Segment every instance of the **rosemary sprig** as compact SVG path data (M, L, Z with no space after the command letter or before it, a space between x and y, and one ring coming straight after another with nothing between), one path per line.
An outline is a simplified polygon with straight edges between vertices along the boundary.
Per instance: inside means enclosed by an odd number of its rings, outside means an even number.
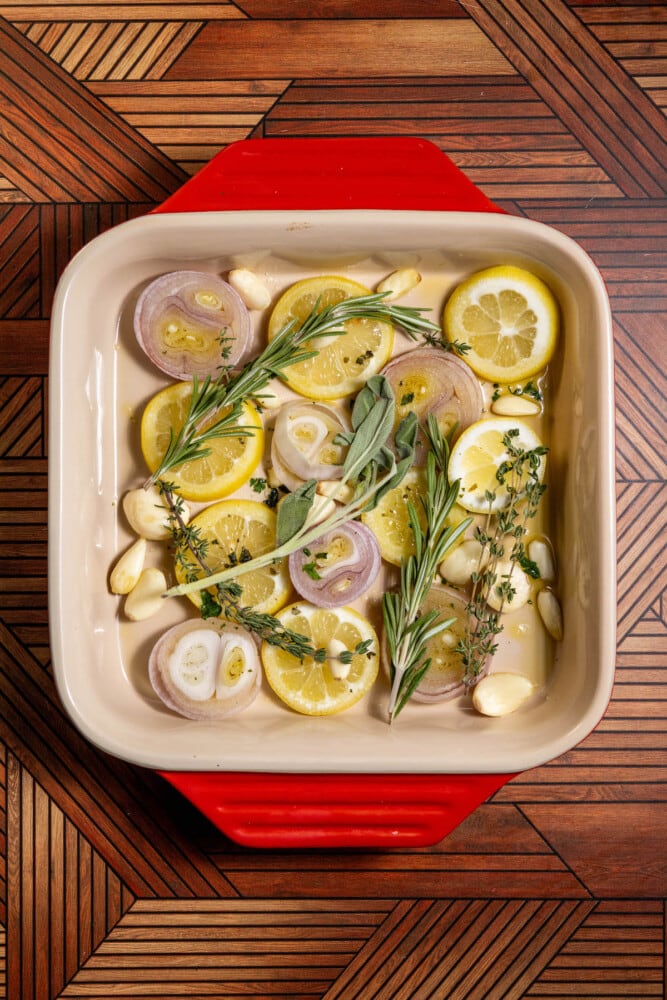
M388 292L342 300L320 310L319 299L300 327L296 318L287 323L266 346L259 356L234 375L228 367L223 368L215 381L209 377L200 385L195 376L188 412L182 428L171 436L168 448L158 467L145 483L148 487L185 462L205 457L210 453L208 442L215 438L252 435L253 428L239 426L243 401L250 401L261 405L262 392L273 378L282 376L288 367L313 357L319 352L311 342L323 337L343 335L346 331L344 324L350 319L366 319L388 322L401 327L411 338L437 332L441 329L421 314L424 310L414 307L397 306L383 301ZM208 423L219 412L218 420Z
M548 450L544 445L526 451L517 440L520 432L518 428L511 428L502 438L508 457L497 470L496 477L507 498L506 506L492 515L498 491L487 491L488 510L483 524L475 528L475 537L482 547L476 572L472 576L472 593L467 606L468 622L465 634L457 646L464 668L464 682L468 688L474 686L489 656L493 655L497 648L496 638L502 631L500 620L505 603L511 603L514 593L511 574L517 565L533 576L540 571L527 557L523 541L528 529L528 522L536 516L546 486L540 479L542 459ZM498 564L506 555L510 565L509 572L498 575ZM493 587L496 591L499 607L494 609L487 603Z
M466 519L456 526L447 525L447 517L458 496L459 481L450 485L448 480L449 442L442 436L434 416L428 415L426 435L430 449L426 469L426 494L421 499L426 525L422 527L414 505L408 502L408 511L415 544L415 553L402 562L399 590L383 596L383 615L390 660L391 693L388 708L389 722L393 721L402 710L430 666L431 660L425 656L427 642L453 624L454 618L438 620L439 612L435 609L422 614L421 608L432 585L436 570L445 553L466 529L471 519Z
M317 480L309 480L282 501L278 510L277 548L253 559L241 566L243 572L264 567L315 541L330 530L334 530L375 505L385 492L400 484L413 461L417 429L415 414L409 414L397 428L394 441L399 461L386 443L393 424L395 403L391 389L383 376L373 376L357 397L352 415L352 432L344 438L349 447L343 467L343 475L332 498L340 494L350 481L355 488L354 496L321 522L313 524L310 517L315 496ZM239 567L231 566L212 575L179 584L166 592L166 597L179 596L227 583L239 574Z

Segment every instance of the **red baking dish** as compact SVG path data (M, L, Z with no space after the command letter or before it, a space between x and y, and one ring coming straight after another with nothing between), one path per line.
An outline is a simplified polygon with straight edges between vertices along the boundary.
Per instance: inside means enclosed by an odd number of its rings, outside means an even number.
M54 669L62 701L81 732L105 751L157 770L221 830L240 844L262 847L416 846L434 844L516 773L551 759L582 740L600 719L612 691L614 654L613 393L609 305L600 276L584 252L565 236L540 225L504 215L431 142L409 138L333 140L248 140L228 147L146 219L128 223L95 240L72 261L59 286L53 312L50 477L50 598ZM157 716L135 655L127 656L122 622L105 588L110 553L122 549L127 534L117 513L127 421L136 418L122 393L142 362L133 356L128 377L117 366L125 335L123 316L138 287L133 267L144 277L195 259L218 271L233 260L233 246L223 259L211 251L211 223L230 226L237 239L245 221L263 235L244 247L245 259L253 259L252 246L270 254L287 239L286 259L315 273L333 261L344 268L378 232L385 260L400 254L414 229L423 231L408 250L436 247L455 273L508 259L534 267L557 289L563 310L566 343L556 377L554 424L561 428L552 459L561 476L555 534L562 565L566 632L541 703L528 724L486 719L477 734L467 719L450 722L441 753L437 741L420 750L407 725L380 754L355 731L342 733L341 751L305 760L281 729L276 754L254 752L259 731L270 743L273 726L248 733L239 725L240 752L228 746L217 756L195 736L190 755L179 742L182 727L162 715L145 741ZM106 307L114 314L111 344L96 333L71 371L72 325L101 314ZM72 577L72 504L90 534L82 585ZM78 458L73 425L83 415L92 427L82 454L89 453L92 469L78 477L64 474ZM83 600L105 609L71 620L78 593ZM111 261L113 294L89 289L104 285L104 254ZM143 402L160 383L147 381L141 385ZM78 400L72 396L73 385L85 386ZM138 647L145 657L148 632ZM406 756L400 740L415 746ZM434 234L452 231L453 241ZM479 749L468 755L466 740Z

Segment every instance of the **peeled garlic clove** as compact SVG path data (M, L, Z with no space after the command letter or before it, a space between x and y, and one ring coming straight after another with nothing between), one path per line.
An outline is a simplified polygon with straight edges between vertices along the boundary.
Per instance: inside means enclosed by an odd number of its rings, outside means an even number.
M413 268L402 268L397 270L381 281L377 286L376 292L381 293L388 293L383 301L388 302L394 301L405 295L418 285L421 281L421 276L417 270Z
M451 584L462 586L468 583L474 573L482 570L488 560L488 556L483 556L483 547L476 539L467 539L449 552L440 564L439 569L440 575Z
M142 621L156 614L164 604L163 596L167 588L166 578L162 572L155 568L148 568L143 570L136 585L127 595L124 607L125 614L131 621Z
M136 586L144 566L147 545L145 538L139 538L120 556L110 574L109 585L112 593L122 595L127 594Z
M537 566L542 580L551 581L555 579L555 566L552 551L548 543L541 539L533 539L528 546L528 556Z
M334 678L343 680L349 675L351 667L351 663L345 663L340 660L340 654L347 651L345 644L339 640L332 638L327 645L327 653L329 668L331 673Z
M163 540L170 537L171 533L169 512L164 499L155 485L150 487L134 489L125 494L122 503L125 515L132 529L139 535L150 540ZM186 524L189 519L189 508L183 501L182 508L182 516Z
M494 414L506 416L517 416L515 417L537 415L540 411L540 406L536 401L519 395L510 394L502 395L491 404L491 409Z
M313 526L320 523L333 514L337 508L336 503L332 500L324 496L316 494L306 520L306 526Z
M496 578L489 591L487 598L487 604L497 611L501 610L505 613L517 610L525 605L531 596L531 586L530 579L524 571L516 564L512 568L512 564L509 560L505 561L501 560L496 565ZM512 590L511 601L508 597L504 600L498 592L498 588L505 583L510 572L509 584Z
M266 308L271 303L271 296L268 289L255 273L247 269L235 269L229 272L228 279L229 283L239 295L248 309L259 310Z
M563 623L561 605L552 590L544 589L539 591L537 598L537 603L538 611L547 630L553 639L557 641L561 641L563 636Z
M476 684L473 690L472 699L475 709L483 715L494 717L504 716L513 712L531 695L534 689L533 684L524 676L509 672L490 673Z
M354 497L354 489L349 483L341 484L341 480L319 480L317 487L317 494L326 497L332 497L335 493L335 499L341 503L347 503Z

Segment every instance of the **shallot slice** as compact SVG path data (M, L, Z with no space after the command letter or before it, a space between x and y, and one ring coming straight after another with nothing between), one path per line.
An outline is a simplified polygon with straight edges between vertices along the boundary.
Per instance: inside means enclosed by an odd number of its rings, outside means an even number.
M420 610L423 614L436 608L439 613L439 620L453 618L457 619L449 628L426 642L425 657L430 657L431 663L411 697L413 701L429 704L449 700L464 693L466 688L464 682L464 667L461 656L457 649L459 641L464 639L468 617L467 600L462 594L453 589L434 584ZM490 663L490 657L479 674L480 678L486 674Z
M319 607L332 608L350 604L365 592L375 580L380 570L381 558L379 547L372 531L360 522L350 521L327 532L307 547L292 553L288 559L289 572L294 587L304 599Z
M479 381L467 364L454 354L433 348L420 348L400 355L389 362L382 372L391 385L395 397L397 420L414 411L424 424L429 413L434 415L443 434L447 435L456 424L457 434L482 417L483 397Z
M272 445L272 454L277 455L279 463L287 467L290 472L304 481L309 479L328 480L341 478L344 458L344 447L334 443L334 438L347 429L342 419L334 409L321 403L297 400L282 406L276 420Z
M134 329L138 343L154 364L171 377L183 380L218 376L222 368L237 365L248 348L251 334L251 322L248 310L236 290L216 274L196 271L177 271L162 275L149 284L140 295L134 312Z
M261 668L256 643L248 632L231 625L222 628L214 623L193 619L172 627L155 644L149 658L149 677L155 692L167 707L186 718L198 721L216 721L236 714L250 705L258 693L261 683Z

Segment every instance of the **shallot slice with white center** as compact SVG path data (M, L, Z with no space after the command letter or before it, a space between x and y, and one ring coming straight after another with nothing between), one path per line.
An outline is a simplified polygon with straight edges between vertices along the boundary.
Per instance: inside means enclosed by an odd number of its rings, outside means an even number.
M396 402L397 420L414 411L423 424L429 413L434 415L443 434L447 435L456 424L457 434L482 417L483 397L479 381L467 364L452 353L433 348L422 348L401 354L389 362L382 371L392 387Z
M248 310L237 292L219 276L207 272L177 271L162 275L149 284L138 299L134 315L134 328L138 343L154 364L171 377L183 380L218 376L221 368L238 364L248 347L251 334L251 322Z
M381 565L381 557L379 547L374 535L366 526L356 521L351 521L329 531L307 547L291 554L288 559L290 575L294 587L305 600L318 607L331 608L348 605L364 593L376 579Z
M278 457L278 462L303 481L310 479L329 480L341 477L344 458L344 447L334 443L334 437L347 430L342 419L335 410L325 404L297 400L286 404L281 408L276 420L272 444L272 455Z
M178 714L197 721L216 721L236 714L250 705L258 693L261 682L261 669L257 647L251 635L243 630L231 625L221 628L216 624L194 619L175 625L156 642L149 659L149 678L156 693L166 706Z

